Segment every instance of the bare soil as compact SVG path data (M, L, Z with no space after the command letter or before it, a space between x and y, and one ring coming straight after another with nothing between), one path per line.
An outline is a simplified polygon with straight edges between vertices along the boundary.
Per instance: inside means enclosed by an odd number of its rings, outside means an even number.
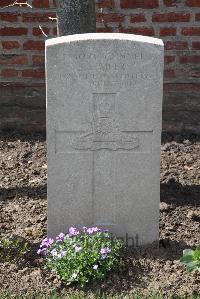
M124 292L133 293L139 288L145 294L152 289L161 290L165 295L200 294L200 275L196 272L189 274L180 262L183 249L192 248L200 243L200 140L199 136L165 135L162 142L161 167L160 239L160 249L152 247L136 249L130 248L125 252L125 267L118 273L109 275L105 281L88 287L93 290L100 289L105 292L112 294ZM55 288L58 292L69 289L57 277L43 267L43 260L37 257L34 252L42 238L46 236L47 208L47 196L46 192L47 172L46 149L45 136L40 134L28 135L23 135L13 132L0 135L0 239L14 235L21 236L29 241L33 249L33 254L22 263L0 260L0 288L2 292L9 290L12 294L25 295L29 298L33 292L47 294Z

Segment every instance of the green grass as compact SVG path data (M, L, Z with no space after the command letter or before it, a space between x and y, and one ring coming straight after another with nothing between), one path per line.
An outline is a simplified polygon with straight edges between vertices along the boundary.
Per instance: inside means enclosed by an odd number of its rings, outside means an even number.
M68 294L64 295L58 295L55 293L50 294L52 295L43 295L39 294L23 296L24 295L18 295L20 296L9 294L0 294L0 299L200 299L200 293L199 295L195 295L175 296L177 295L169 296L165 296L158 292L153 291L147 295L142 295L141 291L136 293L137 294L131 295L127 295L123 294L119 295L112 295L89 293L85 294L81 292L69 292Z

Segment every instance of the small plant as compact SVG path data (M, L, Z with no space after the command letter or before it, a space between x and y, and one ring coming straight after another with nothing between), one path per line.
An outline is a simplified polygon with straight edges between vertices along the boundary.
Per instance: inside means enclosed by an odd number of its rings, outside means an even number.
M22 237L14 235L13 235L8 238L7 238L0 240L0 260L6 261L8 262L14 260L19 261L23 261L31 252L31 247L29 243Z
M189 249L184 250L183 253L183 257L181 259L182 263L186 266L186 269L190 272L194 271L192 270L196 270L200 271L200 244L195 250Z
M38 251L38 254L42 254L46 256L47 267L56 272L60 278L69 284L76 282L82 286L97 279L103 279L107 273L112 270L116 270L119 266L120 262L120 251L123 243L115 238L112 237L111 233L102 230L96 227L87 228L85 227L80 230L74 227L71 227L68 234L60 233L56 238L56 240L45 238L42 242Z

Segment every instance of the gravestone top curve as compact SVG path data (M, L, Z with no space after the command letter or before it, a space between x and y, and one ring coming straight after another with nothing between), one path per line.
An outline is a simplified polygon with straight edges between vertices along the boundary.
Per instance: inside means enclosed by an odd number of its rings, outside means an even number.
M59 37L46 40L46 46L50 46L56 44L60 44L69 42L93 40L119 40L132 41L146 43L150 43L162 46L164 45L162 40L161 39L145 36L129 34L119 33L87 33L85 34L77 34Z

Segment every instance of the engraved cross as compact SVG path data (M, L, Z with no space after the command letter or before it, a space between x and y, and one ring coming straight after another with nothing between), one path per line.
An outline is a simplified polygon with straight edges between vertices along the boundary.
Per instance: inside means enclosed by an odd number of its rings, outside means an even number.
M117 120L116 97L116 93L94 93L92 99L92 119L90 131L86 132L72 131L56 132L56 153L70 153L74 151L78 153L85 152L91 152L92 156L91 191L92 195L94 222L93 220L94 225L108 226L115 225L116 209L115 187L116 183L115 177L117 169L116 165L118 157L118 152L151 152L152 136L152 131L143 132L125 131L121 131ZM101 202L106 202L106 199L111 207L102 213L101 212ZM101 215L104 215L103 220Z

